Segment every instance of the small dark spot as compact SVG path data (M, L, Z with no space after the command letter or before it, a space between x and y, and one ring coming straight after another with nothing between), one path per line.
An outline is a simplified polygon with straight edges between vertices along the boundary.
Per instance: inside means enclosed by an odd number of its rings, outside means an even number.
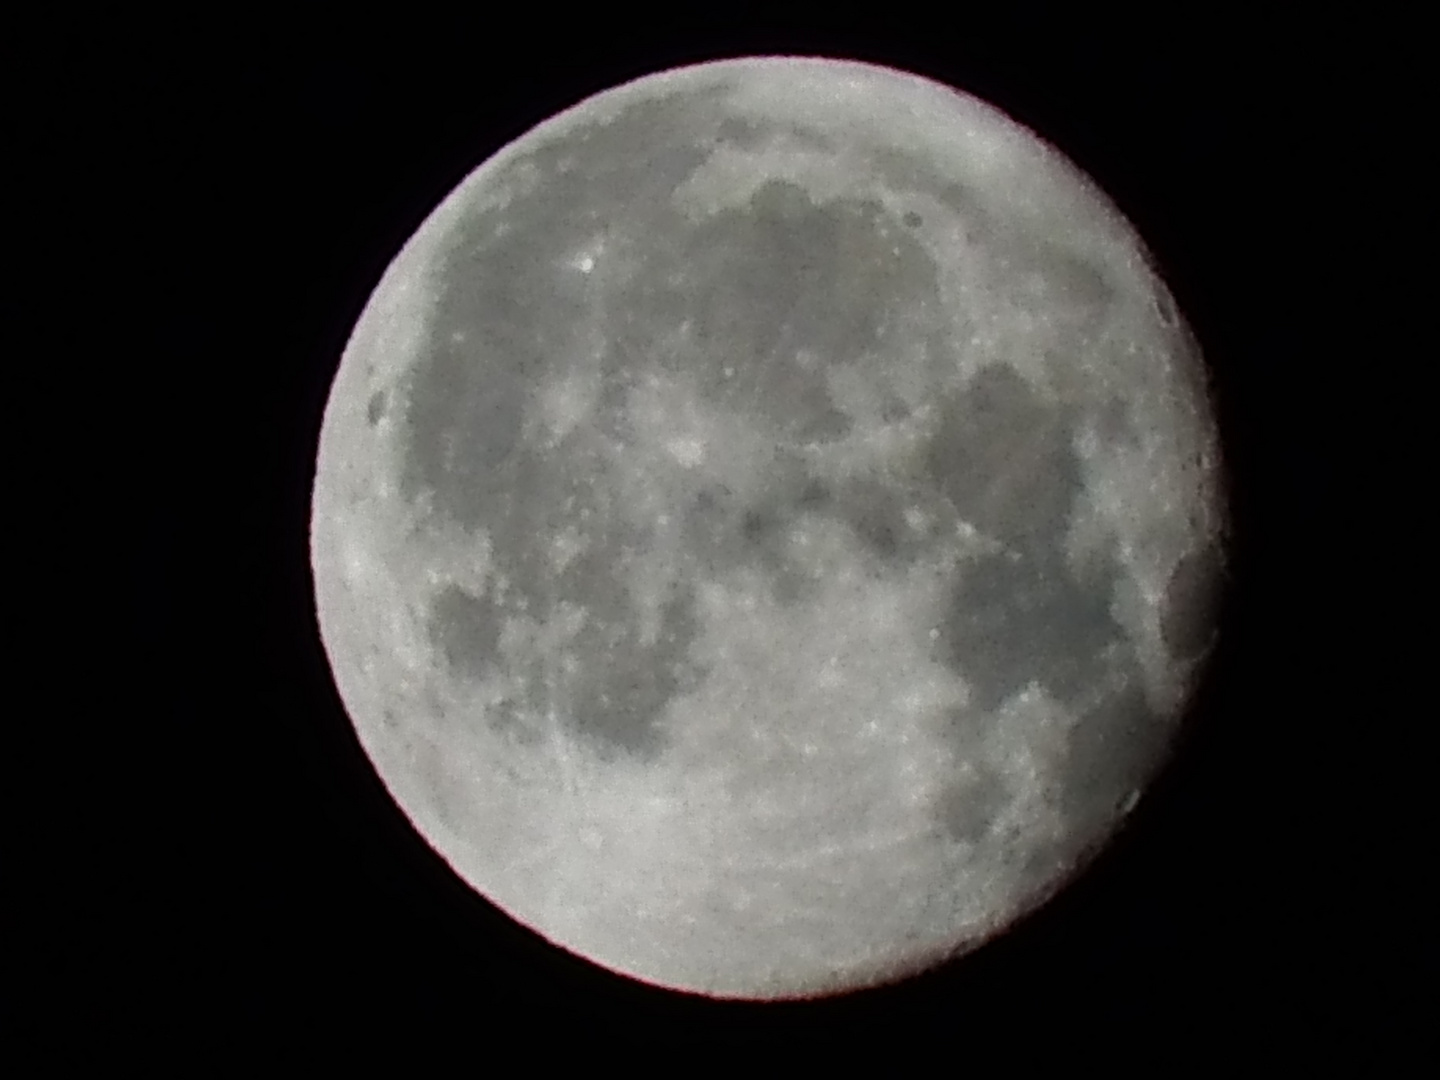
M752 121L737 117L726 117L716 127L714 137L717 143L727 143L746 148L754 148L763 138L763 133L759 125Z
M906 403L898 399L892 399L885 404L882 410L881 419L887 424L893 424L900 423L908 419L912 414L910 406Z
M376 425L385 414L387 403L387 394L381 389L372 394L367 405L366 415L367 423L372 427Z
M852 519L852 526L856 534L875 556L887 561L895 558L899 552L900 546L898 526L891 513L892 507L871 503L860 508Z
M696 507L702 511L708 511L716 509L728 504L733 497L733 493L729 487L723 484L716 484L701 488L695 497Z
M771 515L753 508L746 511L743 516L741 526L741 534L748 543L757 545L763 543L772 532L775 524Z
M921 215L913 211L908 211L903 216L903 221L905 225L911 228L918 228L923 222Z
M886 523L879 526L867 536L867 540L876 554L885 559L895 558L899 550L900 543L893 527Z
M796 503L797 507L803 510L816 510L829 505L834 496L826 482L812 477L806 483L797 496Z

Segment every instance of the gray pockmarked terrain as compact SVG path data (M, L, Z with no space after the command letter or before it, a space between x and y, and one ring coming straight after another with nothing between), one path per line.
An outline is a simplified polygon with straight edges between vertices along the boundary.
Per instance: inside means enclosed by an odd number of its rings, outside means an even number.
M326 413L315 487L312 550L322 635L358 735L401 809L464 880L523 923L598 964L663 985L729 996L777 997L827 992L898 977L979 943L1053 892L1108 837L1162 764L1212 638L1225 525L1218 453L1200 356L1138 239L1102 195L1056 152L984 104L887 68L770 58L685 68L601 94L534 130L478 169L428 220L380 282L342 360Z

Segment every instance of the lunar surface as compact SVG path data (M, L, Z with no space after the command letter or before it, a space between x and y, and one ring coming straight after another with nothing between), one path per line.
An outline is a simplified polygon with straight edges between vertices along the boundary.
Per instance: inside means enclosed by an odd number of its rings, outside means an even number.
M677 69L603 93L546 122L483 164L436 209L384 274L343 355L323 419L310 543L321 635L357 735L400 810L464 881L520 923L601 967L666 987L724 997L779 998L824 994L894 980L975 947L1051 896L1112 835L1163 763L1213 638L1225 523L1219 452L1201 356L1138 237L1108 200L1054 149L983 102L890 68L771 57Z

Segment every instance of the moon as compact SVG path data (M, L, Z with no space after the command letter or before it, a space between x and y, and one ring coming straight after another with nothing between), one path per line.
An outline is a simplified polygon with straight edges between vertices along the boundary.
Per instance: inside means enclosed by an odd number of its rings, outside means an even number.
M326 407L315 474L310 545L320 633L354 731L401 812L470 887L521 924L596 965L651 984L723 998L774 999L825 995L895 981L978 947L1054 895L1106 844L1166 762L1214 639L1228 534L1221 457L1203 356L1139 237L1097 186L1041 138L966 93L895 69L835 60L766 56L668 70L601 93L546 121L482 164L435 209L383 274L341 357Z

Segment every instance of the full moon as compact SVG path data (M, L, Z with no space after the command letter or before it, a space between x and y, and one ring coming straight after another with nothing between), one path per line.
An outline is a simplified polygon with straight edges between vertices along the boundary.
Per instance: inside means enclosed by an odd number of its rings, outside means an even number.
M338 365L321 428L309 537L320 633L355 733L400 811L464 882L519 923L593 964L651 984L718 997L768 999L826 995L897 980L977 947L1056 894L1112 836L1165 763L1216 633L1213 601L1225 561L1226 516L1219 446L1203 357L1137 233L1087 176L1035 134L968 94L902 71L853 62L774 57L716 62L659 73L599 94L542 123L477 168L425 221L380 279Z

